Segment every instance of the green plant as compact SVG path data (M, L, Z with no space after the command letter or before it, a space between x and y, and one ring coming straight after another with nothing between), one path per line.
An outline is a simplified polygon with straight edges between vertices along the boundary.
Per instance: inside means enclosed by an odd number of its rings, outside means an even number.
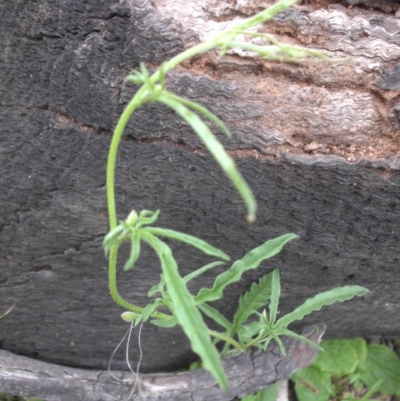
M110 229L104 240L105 251L109 258L109 282L111 295L115 302L127 310L122 317L137 324L150 318L152 323L166 328L179 324L189 339L193 350L200 356L204 368L212 373L222 388L227 389L228 385L215 344L220 341L224 341L223 355L233 350L242 351L251 346L266 349L271 339L278 343L282 353L286 353L279 336L291 336L304 341L309 341L286 328L291 322L302 319L305 315L326 305L365 294L368 290L357 286L339 288L317 295L292 312L278 320L276 319L280 290L279 274L276 270L260 279L240 300L238 309L232 323L209 303L222 298L226 286L239 280L244 272L256 268L265 260L277 254L286 243L298 237L291 233L266 242L248 253L216 278L212 288L202 288L195 296L190 293L186 285L189 281L223 262L210 263L185 277L180 276L177 264L170 248L161 238L169 238L188 244L210 255L226 261L230 259L228 255L200 239L171 230L152 226L158 218L159 211L143 210L138 214L133 210L126 219L118 222L115 201L114 178L118 147L124 130L132 113L141 105L151 102L159 102L172 108L197 134L236 188L246 204L249 222L255 221L256 205L252 192L223 147L199 115L208 119L229 136L229 130L220 119L202 106L172 93L166 89L166 74L185 60L212 49L219 49L221 57L229 49L237 47L253 52L264 58L291 62L329 60L325 53L277 42L271 35L257 33L252 29L298 1L296 0L283 0L251 18L178 55L165 63L151 75L143 64L127 77L127 81L141 86L126 107L119 120L111 142L107 166L107 194ZM160 283L149 290L149 297L157 296L154 301L145 307L132 304L121 297L118 292L116 277L118 248L127 240L131 246L130 256L124 266L125 270L132 269L139 257L142 241L146 242L158 255L162 271ZM202 317L202 313L211 318L224 329L220 332L208 329ZM266 45L262 46L249 42L236 40L239 35L249 38L256 37L264 39ZM269 301L269 310L260 311ZM249 318L255 316L258 320L248 323ZM167 308L168 313L160 312L161 307Z
M254 395L249 395L242 398L241 397L241 401L275 401L277 397L279 385L278 383L277 383L272 386L266 389L260 391Z
M372 395L378 392L382 394L393 395L400 395L400 361L396 354L385 345L369 344L361 338L346 340L327 340L322 342L321 346L325 352L319 353L313 365L294 374L292 379L295 383L295 390L299 401L326 401L331 398L338 399L342 389L340 378L344 378L356 391L360 391L365 386L370 389L360 398L354 398L349 395L342 399L348 401L356 400L369 400Z

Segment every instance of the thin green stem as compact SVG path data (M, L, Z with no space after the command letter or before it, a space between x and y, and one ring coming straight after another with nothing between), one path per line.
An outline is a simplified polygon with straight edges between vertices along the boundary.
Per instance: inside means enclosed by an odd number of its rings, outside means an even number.
M246 349L256 344L262 340L265 334L265 330L262 330L258 336L253 340L250 342L246 344L241 345L242 348L245 349Z
M130 117L137 107L139 107L143 102L142 97L146 90L146 87L141 87L136 94L128 104L120 117L116 127L111 141L107 165L107 171L106 180L108 209L110 225L110 230L114 229L117 225L117 216L115 202L115 171L116 161L120 140Z
M133 312L139 313L143 312L144 308L134 305L123 299L119 294L117 287L116 270L118 247L116 246L111 248L109 258L109 280L110 292L113 299L116 303L124 308ZM165 321L171 319L173 316L159 312L153 312L151 316L155 318L160 319Z
M213 330L208 329L208 333L212 336L228 343L235 347L238 351L242 352L243 351L243 347L236 341L230 337L226 336L223 334Z
M227 29L205 42L188 49L174 57L163 65L163 73L166 74L183 62L195 56L206 52L212 49L216 48L229 46L229 41L225 40L231 35L234 35L242 31L260 24L272 18L281 11L282 11L299 1L300 0L283 0L237 25ZM158 69L150 78L151 82L156 83L160 78L160 72Z

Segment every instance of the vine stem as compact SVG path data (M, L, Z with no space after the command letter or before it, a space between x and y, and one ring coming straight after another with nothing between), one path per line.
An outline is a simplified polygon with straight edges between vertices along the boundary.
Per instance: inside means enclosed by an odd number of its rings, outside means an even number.
M208 329L208 331L209 335L222 340L230 344L235 347L238 351L242 352L243 351L243 347L236 341L230 337L226 336L223 334L213 330Z

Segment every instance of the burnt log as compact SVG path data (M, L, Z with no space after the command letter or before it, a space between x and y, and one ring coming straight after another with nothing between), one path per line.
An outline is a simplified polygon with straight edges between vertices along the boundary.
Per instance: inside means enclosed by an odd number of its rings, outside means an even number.
M106 371L86 370L54 365L15 355L6 351L0 351L0 388L4 391L22 396L40 398L49 401L68 401L72 400L99 401L125 400L150 401L188 400L195 401L207 400L228 401L240 396L247 395L268 387L280 381L290 378L294 372L310 365L317 354L317 350L309 345L287 337L284 341L287 356L282 356L276 343L266 351L249 350L245 353L224 357L222 361L230 386L229 391L221 390L211 375L202 369L176 373L145 374L133 375L129 372L123 371L112 372L112 376ZM324 331L309 328L305 334L309 340L319 343Z
M371 296L323 309L298 325L330 322L327 337L398 337L400 333L399 306L400 170L400 23L397 1L345 0L307 0L279 15L260 30L274 34L280 40L330 52L340 62L324 64L289 64L264 61L235 49L220 60L214 51L186 62L167 77L168 88L203 105L219 116L233 132L230 140L217 133L253 189L258 203L258 218L254 225L247 225L243 203L192 131L171 110L156 104L144 105L132 118L119 149L116 192L119 218L125 218L131 209L162 209L158 224L198 236L229 253L234 260L266 240L292 231L301 237L259 270L247 273L240 282L227 290L224 300L216 304L231 318L240 296L259 276L279 267L283 286L280 310L282 315L317 293L340 285L357 284L369 288ZM151 70L188 47L273 3L269 0L223 1L143 0L29 1L1 2L0 51L0 162L0 297L3 310L16 303L13 312L0 321L0 348L43 361L79 368L106 369L110 355L127 329L108 293L106 262L101 245L108 228L105 191L105 165L112 132L119 115L137 88L123 81L127 74L143 61ZM196 358L179 328L162 330L147 324L143 329L143 372L170 372L187 366ZM148 289L158 281L160 270L155 255L145 248L135 271L119 274L121 295L138 304L146 306ZM186 274L210 260L184 246L172 245L182 273ZM214 271L194 284L193 291L213 283ZM126 369L123 352L116 356L114 369Z

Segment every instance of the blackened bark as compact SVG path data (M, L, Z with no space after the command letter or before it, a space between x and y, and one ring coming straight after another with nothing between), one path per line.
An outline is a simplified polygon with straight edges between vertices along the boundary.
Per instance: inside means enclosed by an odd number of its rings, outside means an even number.
M154 104L142 108L133 117L120 148L117 175L118 218L125 218L131 209L162 209L158 225L198 235L236 258L266 240L291 231L301 237L258 271L249 272L239 284L230 287L217 307L232 318L240 295L263 274L279 267L282 280L281 314L287 313L309 297L338 285L359 284L371 289L371 295L342 305L329 306L300 324L331 321L328 336L400 336L399 306L400 174L399 142L400 98L400 26L396 1L361 1L308 0L279 16L261 29L291 43L329 51L343 60L335 64L293 65L257 60L251 55L234 52L218 62L214 52L187 62L168 77L169 88L207 106L225 121L234 134L229 142L217 131L255 193L259 205L257 222L250 227L245 221L243 204L194 133L168 109ZM0 3L0 75L0 297L4 311L15 302L13 313L0 321L0 342L3 349L45 361L86 368L105 369L110 355L126 329L108 293L106 265L101 243L108 229L105 193L105 166L110 137L119 115L136 88L124 83L124 77L143 60L152 70L177 53L230 23L234 19L251 15L273 1L224 2L220 0L87 1L15 0ZM144 372L173 371L186 366L195 358L181 330L162 330L150 325L143 327ZM159 278L160 269L155 256L144 248L142 258L133 272L120 274L120 290L125 298L144 306L148 301L147 291ZM183 275L210 261L200 254L172 244ZM210 272L191 289L212 285L214 275ZM123 353L116 355L115 369L125 368Z
M68 401L72 400L101 401L128 400L131 393L137 401L199 401L203 400L228 401L237 397L253 393L270 386L277 382L290 378L294 372L310 365L317 354L316 348L296 340L285 338L286 357L282 356L277 345L271 345L266 352L251 350L243 354L223 358L223 365L230 385L229 392L220 389L211 375L202 369L178 373L162 374L144 374L139 376L137 391L132 376L126 372L112 372L120 382L114 379L106 371L92 371L54 365L15 355L5 351L0 351L0 388L4 391L21 396L39 398L48 401ZM310 327L305 334L312 342L319 343L324 332L323 328L317 331Z

